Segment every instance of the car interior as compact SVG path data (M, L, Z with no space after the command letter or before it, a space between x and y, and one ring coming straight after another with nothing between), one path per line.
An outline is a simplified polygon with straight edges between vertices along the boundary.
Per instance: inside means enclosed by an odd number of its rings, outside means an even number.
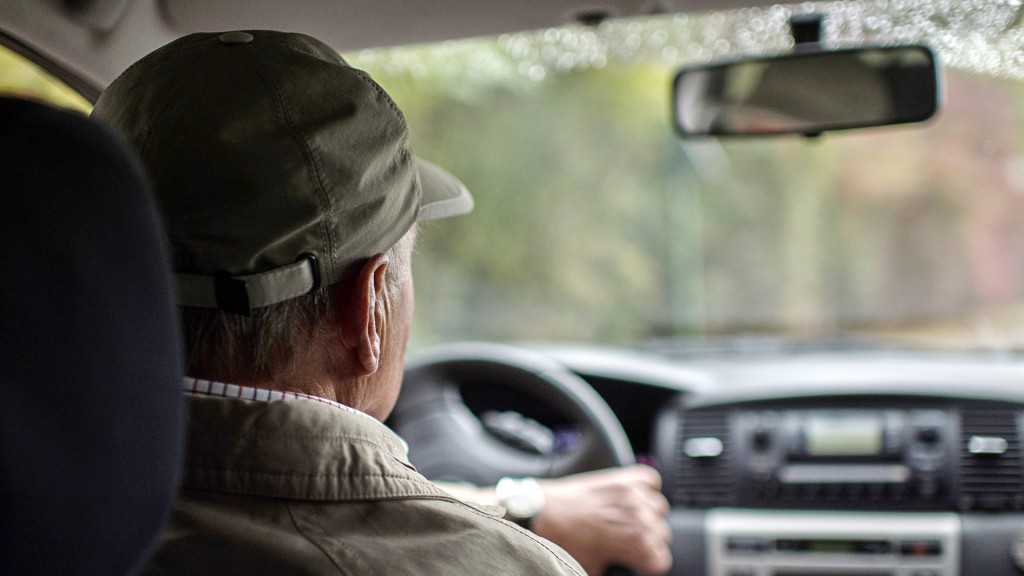
M182 354L167 257L152 190L134 156L117 136L77 114L19 98L0 98L4 193L2 237L5 277L0 286L0 364L3 368L4 401L0 403L0 506L4 511L0 531L0 573L124 574L138 564L162 529L175 498L183 449Z
M456 222L425 226L415 256L417 307L402 393L388 424L408 442L411 462L429 479L491 485L504 477L551 477L641 462L659 470L671 509L673 576L1010 576L1024 572L1024 12L1020 2L861 0L783 4L753 0L354 1L350 0L6 0L0 4L0 93L86 113L107 84L149 51L190 32L255 29L295 30L321 39L384 85L410 120L416 152L458 174L477 198L475 213ZM85 228L127 227L112 216L94 214ZM62 307L37 312L43 323L58 323ZM23 466L4 450L4 475ZM27 218L4 208L5 222Z

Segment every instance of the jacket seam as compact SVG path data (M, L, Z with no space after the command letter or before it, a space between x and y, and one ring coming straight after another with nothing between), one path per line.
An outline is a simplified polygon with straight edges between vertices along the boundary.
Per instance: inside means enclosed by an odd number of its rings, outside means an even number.
M289 434L267 433L241 433L237 434L225 433L215 434L221 437L251 439L273 439L278 438L283 439L326 440L337 441L346 440L383 448L388 448L378 443L360 436L350 435L324 434Z
M553 549L549 546L549 542L536 536L535 534L499 518L485 514L469 505L465 506L475 514L482 517L487 518L508 529L527 537L539 545L550 553L564 566L579 576L587 576L578 571L571 564L567 562ZM456 500L461 505L466 503ZM563 550L560 550L567 555L569 554Z
M550 554L563 566L578 576L586 576L565 560L552 547L548 545L548 541L542 539L530 532L501 519L483 512L461 500L450 496L438 496L436 500L449 502L468 509L475 515L488 519L505 528L526 537L538 545ZM294 516L291 503L286 503L287 510L295 528L301 535L324 553L341 573L345 573L331 553L318 544L303 531ZM380 500L400 500L413 499L409 497L398 497ZM561 550L564 554L569 555L565 551Z
M285 502L285 506L292 524L300 536L320 551L337 570L339 574L346 575L347 573L342 567L338 560L328 551L326 547L309 536L299 525L294 513L292 504L289 502ZM339 546L343 546L339 542Z
M295 434L291 435L269 434L216 434L217 437L224 438L248 440L314 440L332 444L359 444L378 449L396 460L405 464L400 457L395 454L392 446L358 436L318 435L309 435ZM211 444L200 440L195 444ZM196 434L203 434L201 430Z
M323 475L303 475L283 473L234 472L229 470L190 467L183 482L183 489L222 492L281 498L302 501L323 501L346 502L365 500L373 500L377 501L411 499L438 500L451 500L450 496L443 493L431 482L400 475L339 475L331 477ZM321 490L319 495L299 495L290 487L263 487L243 486L231 487L222 482L211 483L199 481L190 476L189 472L220 474L230 474L276 478L321 480L332 479L344 479L356 481L363 479L386 479L407 481L413 485L409 492L404 494L380 494L364 493L342 494Z
M420 480L406 475L396 474L324 474L314 473L306 474L286 472L261 472L197 466L189 466L187 470L208 473L218 473L237 474L251 476L305 478L323 479L334 478L360 479L365 478L394 479L406 480L412 483L428 486L435 486L432 482Z

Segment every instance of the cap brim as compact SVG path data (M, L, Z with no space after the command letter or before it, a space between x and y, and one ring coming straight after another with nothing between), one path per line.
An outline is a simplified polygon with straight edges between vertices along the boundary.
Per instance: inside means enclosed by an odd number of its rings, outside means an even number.
M436 165L421 158L417 158L416 167L422 190L422 197L417 220L435 220L463 214L470 212L474 206L474 199L464 184L453 175Z

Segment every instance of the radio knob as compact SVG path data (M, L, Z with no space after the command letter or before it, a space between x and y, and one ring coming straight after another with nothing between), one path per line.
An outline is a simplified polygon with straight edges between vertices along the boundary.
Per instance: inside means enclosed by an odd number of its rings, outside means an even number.
M764 452L771 448L772 440L770 432L764 429L759 429L754 432L752 436L752 445L755 451Z
M919 442L924 444L933 445L939 442L941 435L938 428L930 426L921 428L917 432L916 437Z

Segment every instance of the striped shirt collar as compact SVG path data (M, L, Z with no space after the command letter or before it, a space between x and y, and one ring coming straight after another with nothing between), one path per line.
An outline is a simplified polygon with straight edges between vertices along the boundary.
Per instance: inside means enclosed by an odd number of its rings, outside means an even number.
M273 390L238 385L202 379L186 377L183 381L183 390L189 394L267 402L275 401L304 400L319 402L372 420L379 423L377 419L359 410L332 400L312 395L297 392Z

